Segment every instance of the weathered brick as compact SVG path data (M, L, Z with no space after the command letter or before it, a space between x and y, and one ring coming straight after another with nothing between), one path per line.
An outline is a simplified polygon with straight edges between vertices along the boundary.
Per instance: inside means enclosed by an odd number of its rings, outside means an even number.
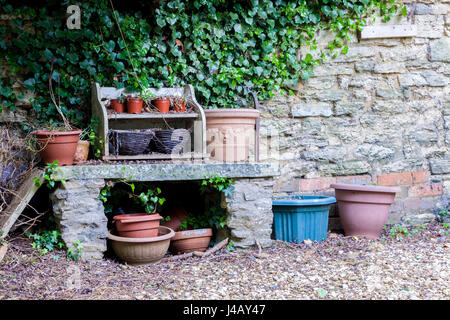
M298 179L291 179L293 180L285 181L277 181L274 186L273 189L275 193L284 192L289 192L287 193L294 192L298 192L300 183Z
M434 174L443 174L450 173L450 160L446 159L435 159L430 161L431 172Z
M322 177L320 178L301 179L300 182L300 191L303 192L308 192L329 189L331 184L336 183L336 178L334 177Z
M417 172L412 172L412 181L414 184L423 183L429 181L430 176L430 172L428 171L415 171Z
M412 176L410 172L403 172L401 173L393 173L381 175L377 177L377 184L383 186L392 186L407 185L412 183Z
M425 199L410 198L402 200L403 207L405 212L413 212L429 210L434 208L436 204L436 200L432 199Z
M292 116L295 117L300 117L321 116L328 117L332 115L332 104L328 103L317 103L313 104L307 103L298 103L292 106Z
M442 193L442 183L440 182L438 183L432 183L428 184L428 183L414 185L409 187L408 193L409 197L421 197L434 196L441 195Z

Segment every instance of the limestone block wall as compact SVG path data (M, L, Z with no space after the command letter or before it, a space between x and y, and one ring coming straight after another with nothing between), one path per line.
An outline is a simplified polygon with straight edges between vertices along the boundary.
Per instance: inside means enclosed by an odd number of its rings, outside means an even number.
M408 2L408 17L392 21L391 25L396 24L413 25L417 34L412 37L369 39L359 39L356 34L347 54L315 68L315 75L295 88L296 94L292 96L277 96L263 105L261 126L262 154L262 160L270 159L281 163L281 175L275 182L274 193L333 194L329 187L330 183L343 182L401 186L402 190L392 208L390 222L418 223L432 219L438 209L448 207L450 188L450 38L450 0ZM328 40L325 34L322 38L322 46ZM279 152L267 152L268 146ZM335 226L331 219L330 226Z

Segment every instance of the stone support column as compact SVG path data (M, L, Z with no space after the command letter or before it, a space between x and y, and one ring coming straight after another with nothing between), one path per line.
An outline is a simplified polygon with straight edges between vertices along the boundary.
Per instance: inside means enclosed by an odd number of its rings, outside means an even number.
M99 193L105 184L103 179L88 179L84 180L70 180L63 184L55 191L51 194L51 198L53 205L53 210L56 222L61 232L62 238L68 248L76 251L74 243L79 240L83 246L81 255L83 260L90 260L101 259L106 249L107 227L107 218L104 213L104 209L102 201L98 199Z
M236 247L241 248L249 247L258 243L264 247L270 246L272 242L271 238L273 218L272 205L273 183L273 179L236 179L233 184L234 188L233 196L225 198L228 213L227 226L230 232L231 239Z

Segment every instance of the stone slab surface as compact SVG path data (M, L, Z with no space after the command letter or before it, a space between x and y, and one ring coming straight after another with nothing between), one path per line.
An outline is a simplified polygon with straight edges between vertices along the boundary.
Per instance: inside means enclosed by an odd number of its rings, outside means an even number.
M223 177L232 178L255 178L277 176L280 174L279 164L273 163L177 163L166 163L162 164L147 164L105 165L82 165L61 167L61 171L54 176L58 179L63 178L67 180L74 179L78 180L89 179L125 179L131 181L175 181L202 180L205 176L217 174Z

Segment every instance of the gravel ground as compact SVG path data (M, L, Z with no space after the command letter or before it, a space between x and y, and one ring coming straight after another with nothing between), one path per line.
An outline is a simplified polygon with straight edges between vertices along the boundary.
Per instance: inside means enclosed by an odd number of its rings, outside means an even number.
M409 230L409 234L395 237L386 230L380 239L369 240L329 233L328 241L296 244L274 240L274 245L259 252L255 249L227 251L223 249L215 254L205 258L194 257L181 260L161 262L151 265L134 267L118 263L112 259L106 259L94 263L66 261L63 252L49 254L40 257L32 248L29 240L17 239L10 242L7 254L0 266L0 300L13 299L143 299L171 300L176 299L243 299L248 300L259 299L376 299L450 299L449 228L437 222L432 222L421 227Z

